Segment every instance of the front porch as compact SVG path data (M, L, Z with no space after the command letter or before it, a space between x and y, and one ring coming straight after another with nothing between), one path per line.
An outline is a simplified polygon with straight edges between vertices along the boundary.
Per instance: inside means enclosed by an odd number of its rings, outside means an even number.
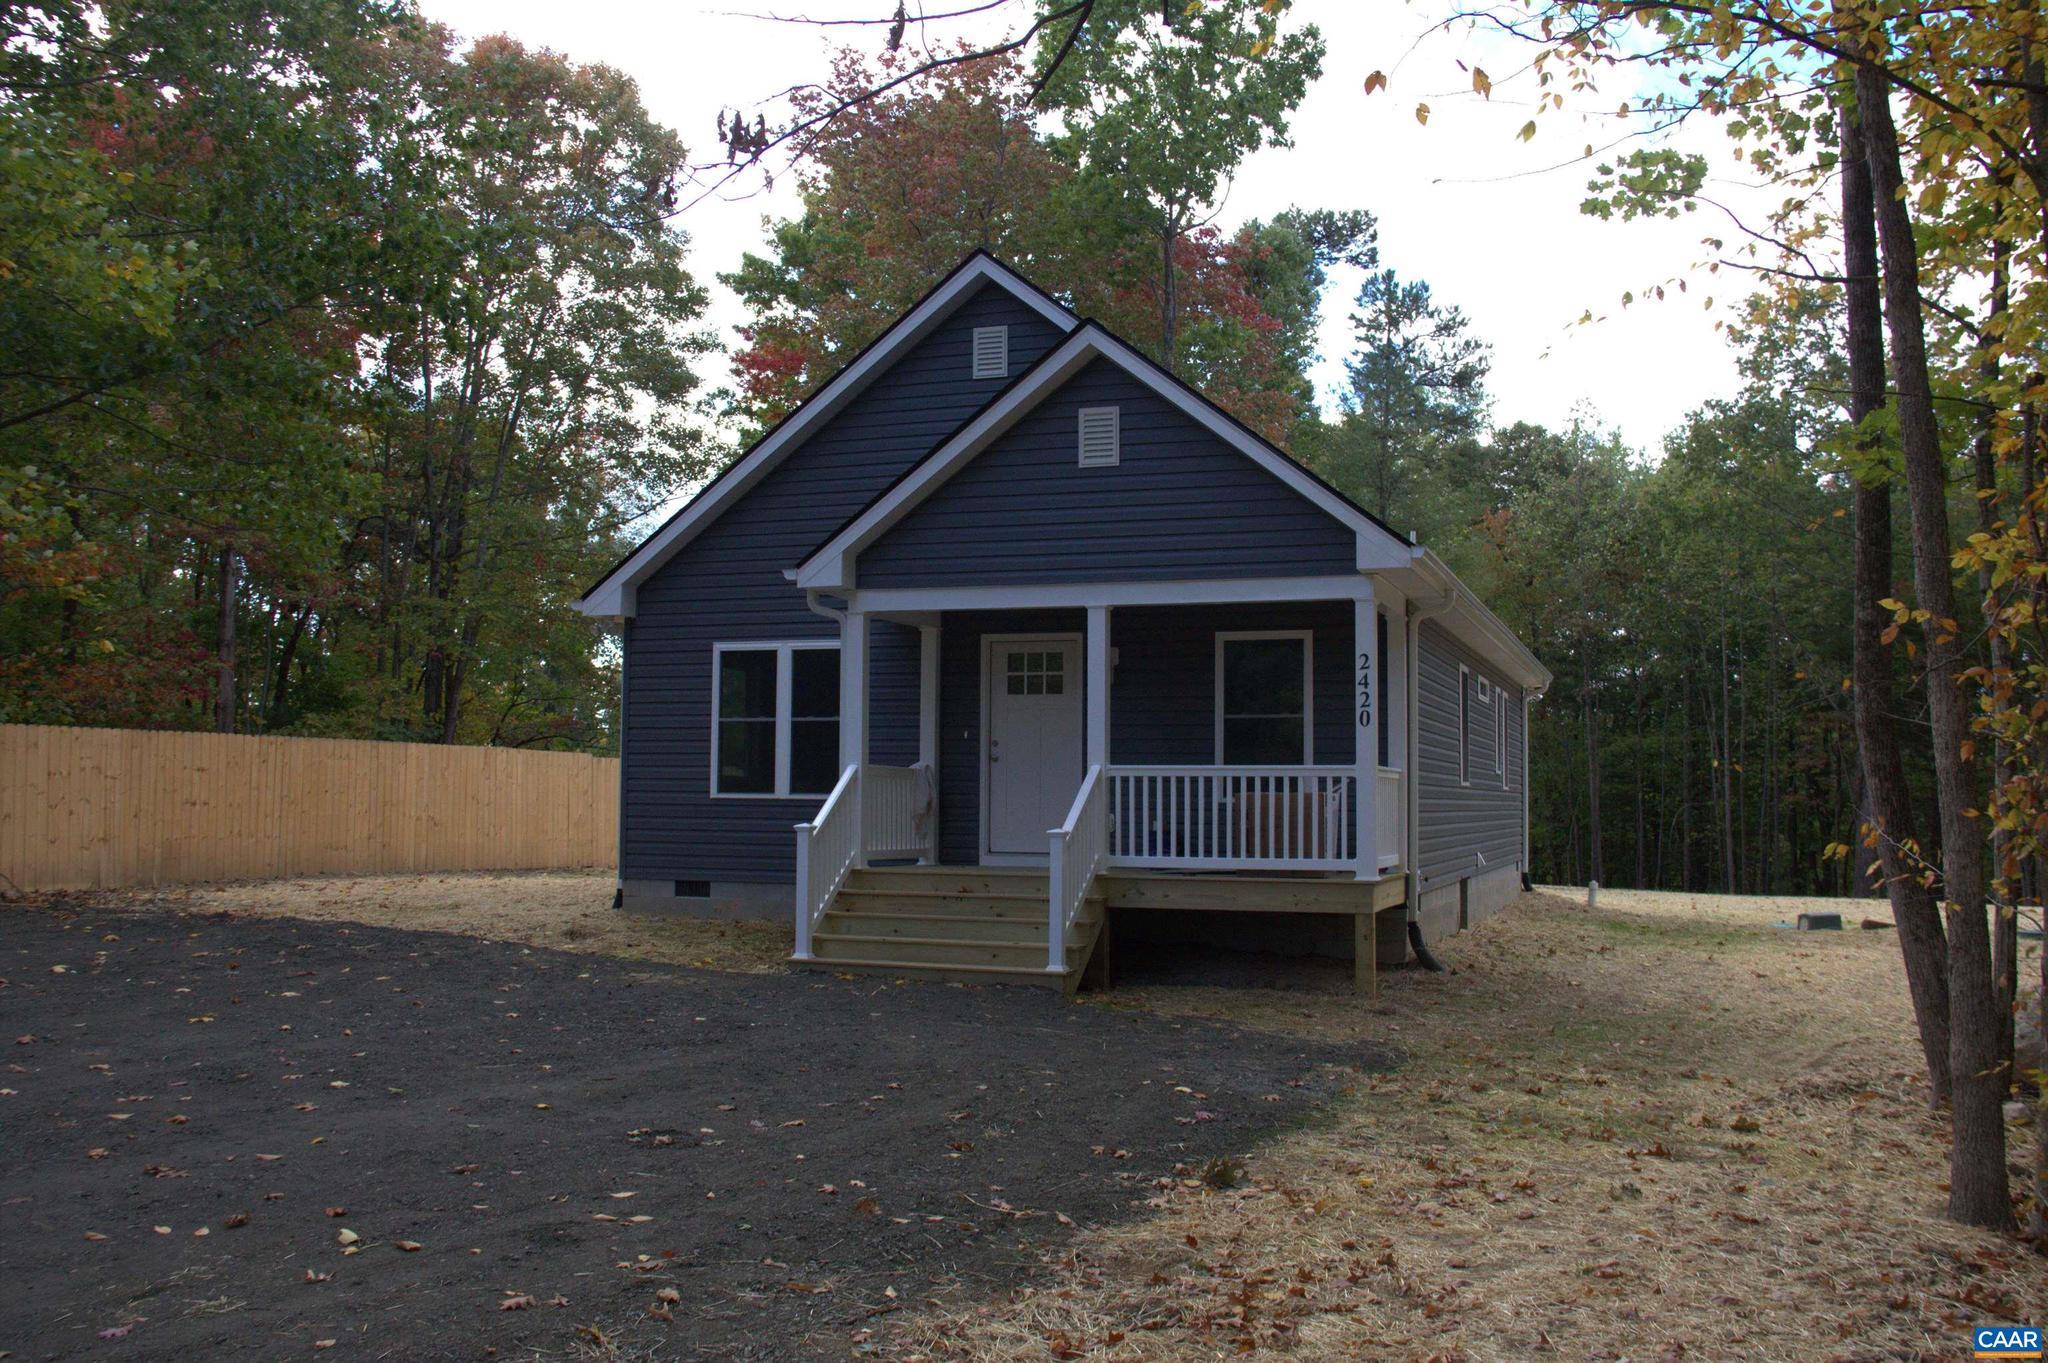
M816 817L796 826L796 960L852 969L990 978L1074 988L1092 960L1109 952L1103 929L1114 908L1350 915L1361 991L1372 990L1378 915L1405 903L1408 807L1405 719L1404 631L1385 627L1369 576L1315 581L1210 584L1217 599L1186 599L1191 583L1093 589L1099 600L1043 600L1059 591L1015 592L985 605L971 593L852 592L841 616L840 779Z

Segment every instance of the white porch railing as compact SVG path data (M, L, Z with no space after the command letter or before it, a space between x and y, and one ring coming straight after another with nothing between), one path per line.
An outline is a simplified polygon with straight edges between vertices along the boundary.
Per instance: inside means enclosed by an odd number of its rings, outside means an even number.
M863 852L866 857L901 858L926 856L931 849L932 818L927 817L923 775L915 768L889 767L870 764L861 768L860 801L865 832Z
M1049 873L1048 972L1065 972L1065 945L1091 883L1106 861L1108 824L1107 782L1103 778L1103 767L1090 766L1062 827L1049 830Z
M1375 806L1376 839L1381 869L1400 865L1405 845L1406 804L1405 797L1405 774L1400 770L1381 766L1378 770Z
M868 765L849 765L812 821L795 824L796 838L796 959L811 959L811 934L850 871L870 857L928 857L935 848L935 799L923 773L917 769Z
M1247 766L1113 766L1109 768L1109 860L1115 865L1136 868L1356 870L1357 848L1352 816L1355 770L1348 766L1251 767Z
M849 765L812 821L795 824L796 850L795 894L796 930L795 959L811 960L812 935L825 908L860 858L860 793L862 770L858 765Z

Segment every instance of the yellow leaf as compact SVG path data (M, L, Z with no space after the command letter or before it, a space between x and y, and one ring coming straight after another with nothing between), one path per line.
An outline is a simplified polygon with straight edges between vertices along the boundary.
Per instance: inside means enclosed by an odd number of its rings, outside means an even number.
M1489 77L1482 68L1474 67L1472 84L1474 91L1489 99L1493 83Z
M1536 122L1532 119L1524 124L1518 135L1525 142L1532 140L1536 134L1537 128Z
M1425 103L1421 103L1416 106L1415 115L1418 123L1427 124L1429 118L1430 112L1429 106Z

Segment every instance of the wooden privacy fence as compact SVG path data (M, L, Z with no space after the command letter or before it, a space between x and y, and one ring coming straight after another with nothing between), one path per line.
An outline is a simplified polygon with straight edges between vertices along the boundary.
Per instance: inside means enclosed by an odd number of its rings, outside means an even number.
M578 754L369 741L0 725L0 871L22 890L108 888L180 882L322 874L610 866L616 861L618 760Z

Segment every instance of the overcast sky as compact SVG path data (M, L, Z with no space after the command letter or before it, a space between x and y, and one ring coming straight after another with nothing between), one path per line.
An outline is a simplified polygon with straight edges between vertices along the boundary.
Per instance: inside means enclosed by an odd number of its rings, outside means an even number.
M1690 292L1623 308L1620 300L1686 271L1700 259L1706 219L1609 224L1581 215L1588 165L1557 166L1625 131L1613 118L1575 110L1545 116L1532 142L1515 135L1533 113L1534 83L1514 76L1531 53L1513 40L1461 31L1431 34L1434 0L1297 0L1295 17L1320 26L1330 46L1323 77L1295 116L1293 147L1262 152L1242 167L1218 218L1226 227L1291 206L1370 209L1380 221L1383 262L1406 277L1428 280L1440 300L1461 307L1493 349L1494 420L1565 423L1581 405L1651 453L1688 410L1736 385L1729 353L1712 323L1746 285L1738 277L1693 275ZM794 26L745 16L740 10L866 19L890 11L887 0L422 0L427 15L472 38L496 31L634 76L653 115L678 130L696 155L714 148L716 115L725 107L755 108L783 90L824 75L828 47L839 40L878 44L877 30ZM748 181L748 198L700 203L685 214L695 273L714 288L713 322L728 345L741 310L714 278L762 241L763 213L788 214L794 196ZM1358 281L1349 277L1326 299L1319 387L1335 384L1349 341L1347 311ZM1490 101L1474 95L1458 60L1482 65L1497 82ZM1700 128L1690 143L1728 164L1715 133ZM1390 89L1367 97L1363 79L1375 69L1389 73ZM1740 184L1716 184L1717 195L1739 202L1754 200ZM1016 24L1029 0L1016 0L995 22ZM1626 92L1609 89L1595 100L1606 115ZM931 27L935 37L959 36L958 21ZM1416 104L1432 108L1426 127L1415 119ZM967 6L930 0L931 13Z

